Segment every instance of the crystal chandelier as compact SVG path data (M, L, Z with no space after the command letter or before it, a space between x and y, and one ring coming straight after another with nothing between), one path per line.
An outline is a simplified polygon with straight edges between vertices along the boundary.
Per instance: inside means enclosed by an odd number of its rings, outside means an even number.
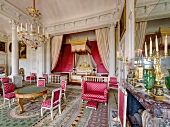
M30 23L26 23L25 25L25 29L23 32L23 26L22 22L18 27L17 25L17 35L20 41L21 39L26 45L30 46L35 50L39 47L44 45L47 42L48 38L48 34L46 37L45 34L44 28L41 28L39 24L39 21L41 17L41 12L40 14L39 10L36 10L35 5L35 0L31 1L33 2L33 6L32 7L28 7L27 10L30 17L30 21L31 21Z

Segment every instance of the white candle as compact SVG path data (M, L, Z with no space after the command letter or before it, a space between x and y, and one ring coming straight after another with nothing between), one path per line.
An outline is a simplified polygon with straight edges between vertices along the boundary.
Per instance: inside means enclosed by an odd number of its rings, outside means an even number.
M38 27L38 35L39 33L39 25Z
M26 24L26 32L27 30L27 22Z
M167 36L166 34L165 39L164 52L166 55L167 51Z
M152 54L152 40L150 36L150 54Z
M31 33L32 31L32 23L31 25Z
M147 57L147 46L145 41L145 57Z
M22 30L22 22L21 24L21 32Z
M119 58L119 51L117 51L117 58Z
M158 43L157 34L156 37L155 43L156 47L156 51L158 51Z

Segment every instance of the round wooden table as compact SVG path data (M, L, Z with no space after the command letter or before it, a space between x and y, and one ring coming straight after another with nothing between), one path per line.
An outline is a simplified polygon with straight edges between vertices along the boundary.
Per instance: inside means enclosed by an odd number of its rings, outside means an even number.
M31 99L39 96L43 96L43 103L46 99L47 95L47 89L46 87L42 87L32 86L30 87L26 87L22 88L17 91L16 92L16 98L18 98L18 103L20 107L20 113L21 115L24 111L24 109L22 101L25 97L26 98Z

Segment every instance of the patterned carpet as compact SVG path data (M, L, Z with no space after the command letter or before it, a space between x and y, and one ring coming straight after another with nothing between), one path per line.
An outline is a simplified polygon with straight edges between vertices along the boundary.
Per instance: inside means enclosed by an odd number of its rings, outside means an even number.
M28 100L24 100L26 104L25 103L24 107L26 111L21 116L19 113L19 107L16 101L12 104L11 109L8 108L8 104L0 106L0 127L52 127L109 127L110 125L109 119L111 119L107 117L110 117L110 112L108 112L108 109L117 107L113 104L113 101L116 102L113 98L108 100L109 102L107 106L104 105L104 103L99 103L98 106L97 110L86 108L85 108L87 101L82 102L81 99L81 91L80 86L76 86L68 85L66 95L66 101L63 96L62 101L61 109L62 113L61 115L58 114L58 110L57 108L54 112L54 119L52 122L49 110L45 111L44 115L42 118L40 115L40 106L41 102L32 103L32 104L28 103L27 104ZM52 89L53 89L59 86L49 84L51 85L48 86L50 86L48 90L48 98L50 98ZM3 98L0 98L0 102L2 105L3 101ZM114 94L112 90L110 95L110 90L109 92L109 96Z

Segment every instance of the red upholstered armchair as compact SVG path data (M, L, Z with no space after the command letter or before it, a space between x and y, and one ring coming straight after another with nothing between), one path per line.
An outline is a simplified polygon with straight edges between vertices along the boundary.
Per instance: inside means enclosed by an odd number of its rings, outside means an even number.
M26 81L30 81L31 84L31 80L32 81L36 82L36 73L31 73L31 75L26 77Z
M2 79L1 77L1 82L2 84L7 83L9 83L9 78L7 77L3 77Z
M48 83L48 74L44 73L43 74L43 78L45 78L45 82Z
M110 77L109 86L109 88L118 89L118 83L120 82L117 82L117 77Z
M107 87L107 83L103 82L99 82L85 81L86 82L82 82L82 101L85 100L91 100L100 102L104 102L106 106L108 93Z

